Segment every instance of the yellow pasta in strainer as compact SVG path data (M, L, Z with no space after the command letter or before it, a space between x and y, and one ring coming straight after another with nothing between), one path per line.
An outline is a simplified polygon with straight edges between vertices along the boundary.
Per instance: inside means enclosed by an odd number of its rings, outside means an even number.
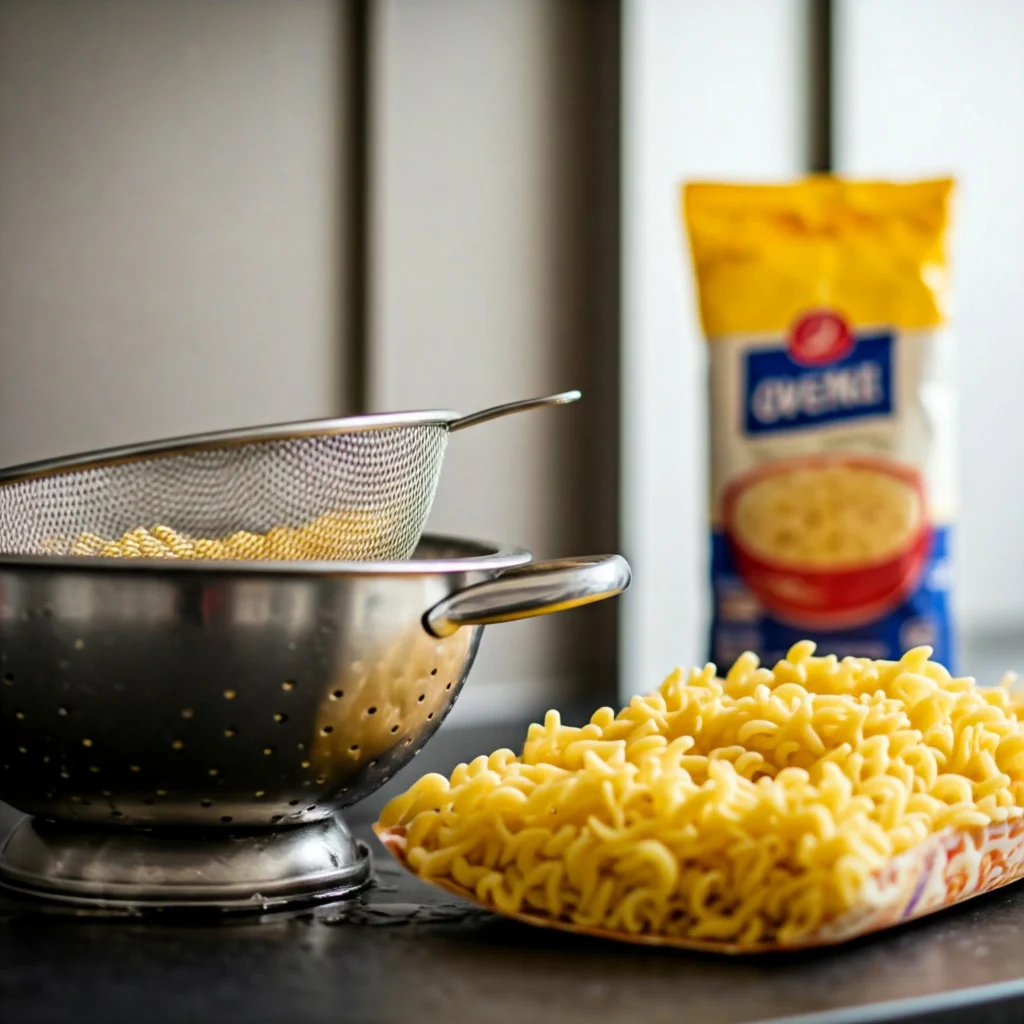
M47 553L114 558L148 558L226 560L330 560L338 557L339 549L352 544L362 534L367 535L382 528L379 518L366 511L330 512L301 527L276 527L265 533L239 531L223 538L196 538L162 525L131 530L116 539L108 539L92 533L83 533L70 541L56 540L47 546Z
M556 711L530 728L521 756L504 749L457 767L450 778L427 774L383 810L378 829L404 831L403 860L420 876L446 885L502 912L531 915L613 932L747 944L796 942L853 907L871 873L936 832L1010 821L1024 815L1024 711L1006 686L980 689L970 678L953 678L922 646L893 661L814 656L814 644L804 640L772 669L761 667L753 654L741 656L723 680L712 666L670 676L655 693L635 698L619 714L602 707L582 729L563 726Z

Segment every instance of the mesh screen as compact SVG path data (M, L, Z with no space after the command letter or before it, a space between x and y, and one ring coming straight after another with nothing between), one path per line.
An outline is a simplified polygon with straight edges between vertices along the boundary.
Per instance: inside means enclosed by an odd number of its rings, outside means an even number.
M424 528L435 493L448 436L446 426L433 424L251 443L182 454L157 456L0 485L0 552L12 554L66 554L161 557L369 560L410 558Z

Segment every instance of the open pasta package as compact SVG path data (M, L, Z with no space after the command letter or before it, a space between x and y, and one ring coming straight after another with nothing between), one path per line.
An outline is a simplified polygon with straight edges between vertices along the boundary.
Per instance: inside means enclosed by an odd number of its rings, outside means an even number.
M521 755L503 749L458 766L449 777L428 773L385 807L375 830L386 847L412 874L488 909L535 925L632 942L734 954L781 951L837 944L917 918L1024 877L1024 696L1013 691L1013 676L990 688L952 675L921 646L892 661L816 655L813 642L799 641L771 668L746 652L721 679L713 665L670 675L656 692L634 698L618 713L603 707L581 729L564 725L555 711L529 729Z

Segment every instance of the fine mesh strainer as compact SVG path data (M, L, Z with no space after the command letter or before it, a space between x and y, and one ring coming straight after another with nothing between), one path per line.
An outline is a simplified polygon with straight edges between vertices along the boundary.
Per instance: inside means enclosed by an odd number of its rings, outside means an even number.
M381 414L226 431L90 453L0 471L0 554L17 554L173 556L189 538L202 540L188 549L192 558L369 561L406 559L415 551L433 501L450 432L515 412L577 401L580 392L570 392L493 407L468 416L445 411ZM116 543L127 535L143 536L140 542Z

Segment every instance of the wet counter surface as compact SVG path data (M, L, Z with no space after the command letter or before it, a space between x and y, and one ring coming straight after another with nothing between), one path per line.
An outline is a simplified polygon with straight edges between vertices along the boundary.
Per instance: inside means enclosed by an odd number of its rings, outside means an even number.
M219 925L101 919L52 912L9 897L0 897L0 1009L7 1020L22 1022L196 1022L217 1021L388 1024L428 1021L531 1024L591 1022L662 1024L745 1024L788 1021L817 1024L888 1020L1008 1024L1024 1020L1024 883L1018 883L949 911L860 942L813 954L735 959L634 947L533 929L483 913L416 881L397 868L372 837L368 826L383 800L424 771L448 771L457 762L499 746L519 746L525 726L510 724L499 727L444 728L418 759L375 798L350 812L347 819L374 851L378 885L350 904L284 917ZM0 805L0 829L5 834L20 815ZM976 658L972 669L987 682L997 671ZM992 664L1001 669L1014 664L995 650Z

